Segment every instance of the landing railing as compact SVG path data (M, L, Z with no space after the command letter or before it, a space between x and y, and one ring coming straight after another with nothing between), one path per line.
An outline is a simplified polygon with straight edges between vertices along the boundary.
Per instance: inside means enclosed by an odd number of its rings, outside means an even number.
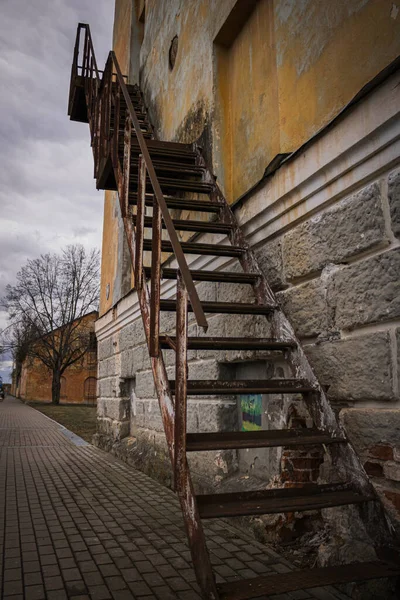
M189 300L198 325L207 330L207 320L167 206L130 94L114 52L110 52L103 72L98 70L89 25L79 23L77 33L71 77L71 87L80 85L84 89L95 165L95 176L98 177L107 160L111 160L119 195L119 199L134 270L135 282L143 317L150 355L153 360L153 371L167 439L174 465L175 487L188 498L190 484L187 471L186 450L187 374L187 317ZM168 380L159 345L161 268L162 220L167 231L179 269L177 277L176 345L175 402L170 398ZM144 219L149 195L147 191L149 182L152 190L152 235L150 295L143 266L144 244ZM129 201L131 170L131 143L135 134L140 149L138 172L136 230L134 230ZM125 120L121 115L121 99L126 105ZM79 66L80 50L82 50L82 62Z

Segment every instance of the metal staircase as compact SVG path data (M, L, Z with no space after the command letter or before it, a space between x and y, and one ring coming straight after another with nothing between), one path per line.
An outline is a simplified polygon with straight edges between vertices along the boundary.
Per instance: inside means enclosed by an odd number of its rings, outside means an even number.
M174 473L175 489L180 501L198 582L205 599L241 600L330 584L397 576L400 570L386 559L390 536L380 503L352 447L346 439L290 325L282 312L213 176L210 172L197 146L155 140L139 88L127 84L114 53L110 52L104 71L98 71L89 26L79 23L72 68L69 108L70 119L89 123L98 189L117 190L135 277L135 281L169 453ZM357 503L374 543L379 561L298 571L216 585L202 526L202 519L312 510ZM333 462L343 476L343 483L218 494L196 495L192 483L186 453L214 450L284 446L290 448L324 444L329 450ZM187 396L235 394L242 393L287 394L304 399L314 422L313 429L287 429L276 431L203 433L186 433ZM257 350L280 352L290 367L294 378L265 380L188 380L187 352L192 349ZM236 337L188 337L188 310L193 312L198 325L207 331L207 313L264 315L271 322L272 338ZM200 302L195 283L200 281L221 282L253 286L255 303ZM223 256L239 261L242 271L190 270L186 258L187 254ZM225 235L222 244L199 243L194 240L180 241L177 231ZM160 311L176 312L176 336L161 335L160 330ZM170 209L213 214L217 220L189 220L171 218ZM176 279L176 299L161 299L161 279ZM162 349L175 351L175 380L168 380ZM172 253L176 265L163 266L162 253ZM144 254L151 251L151 266L144 266ZM145 231L150 229L152 238L145 238ZM168 232L168 240L163 239L163 228ZM151 208L151 217L145 210Z

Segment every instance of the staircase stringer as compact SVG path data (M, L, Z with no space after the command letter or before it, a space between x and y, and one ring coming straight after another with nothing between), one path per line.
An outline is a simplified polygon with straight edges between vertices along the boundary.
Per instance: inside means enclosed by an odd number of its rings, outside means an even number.
M364 468L352 443L348 440L345 430L338 421L324 390L315 373L289 320L286 316L259 265L258 261L222 192L217 183L215 177L207 164L200 147L196 143L192 144L199 154L199 163L208 170L208 177L214 180L215 188L211 199L224 203L221 212L221 221L232 226L229 236L232 245L240 246L246 250L238 259L245 273L259 273L259 280L253 286L256 302L261 305L271 303L279 306L269 318L272 328L273 337L280 340L294 342L295 346L287 351L288 364L295 378L307 380L316 391L305 396L304 399L315 426L328 433L333 437L346 438L347 444L333 444L330 448L332 465L340 468L347 481L351 481L358 493L373 497L373 501L358 507L361 520L374 545L378 558L386 559L388 554L387 548L395 546L392 527L386 515L381 501Z
M179 474L179 481L175 477L176 485L176 491L180 502L194 567L199 584L206 595L206 600L219 600L217 588L206 543L204 532L198 509L193 485L186 456L185 455ZM147 345L151 362L151 366L171 463L172 467L176 464L175 423L176 418L174 401L171 392L166 367L161 350L157 356L150 356L151 339L150 330L151 299L144 271L141 278L137 278L137 293ZM121 167L116 144L111 143L111 161L117 186L117 191L132 267L135 268L135 255L136 239L132 216L128 204L130 149L131 137L129 129L129 135L125 135L124 163ZM101 101L99 95L95 102ZM97 109L95 114L101 111ZM94 123L90 123L91 129Z

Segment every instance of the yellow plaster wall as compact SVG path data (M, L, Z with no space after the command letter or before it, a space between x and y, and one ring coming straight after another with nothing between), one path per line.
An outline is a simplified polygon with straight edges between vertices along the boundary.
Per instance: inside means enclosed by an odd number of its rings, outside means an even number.
M123 266L118 264L118 237L120 233L118 225L118 212L116 205L118 198L116 192L106 191L104 201L103 237L102 244L101 281L99 314L102 315L106 312L113 306L114 290L114 286L116 282L118 268ZM116 0L113 35L113 49L115 52L119 63L124 74L129 73L132 7L132 0ZM109 286L109 292L107 300L107 286Z
M201 135L204 129L210 127L213 133L212 148L213 167L231 202L245 192L260 179L266 167L276 154L295 150L335 116L354 95L400 53L400 16L391 0L260 0L230 48L223 50L214 42L230 11L237 3L231 0L171 0L167 3L147 0L145 31L141 54L141 83L158 136L165 140L193 141ZM180 38L175 68L171 71L168 64L168 53L171 41L176 34Z
M104 202L103 233L102 244L101 267L101 277L100 296L99 311L100 317L112 307L113 300L114 284L118 265L117 260L118 254L117 250L118 244L118 221L115 204L117 198L115 192L105 191Z
M278 84L275 54L275 42L273 4L270 0L263 0L258 2L250 16L233 42L228 48L217 43L215 47L216 65L216 127L220 126L220 134L214 141L214 158L220 153L220 162L224 171L223 180L225 195L229 201L233 201L262 177L266 164L267 157L272 157L280 152L280 142L278 96Z
M279 101L281 148L283 152L294 150L330 121L356 94L368 82L400 54L400 15L393 0L304 0L287 2L275 0L275 35L277 42L277 60L279 87Z
M243 20L242 27L228 49L218 44L218 35L232 10L239 3L235 0L171 0L165 2L146 0L144 34L140 52L140 80L146 103L157 135L160 139L191 142L202 136L201 143L216 175L229 200L233 202L261 178L266 167L276 154L294 151L331 120L357 93L361 88L400 54L400 15L393 0L259 0L250 16ZM106 193L104 229L101 302L101 315L113 305L113 286L117 271L118 228L111 200ZM133 39L132 19L143 13L143 0L136 6L133 0L116 0L114 31L114 48L124 70L128 72L138 40ZM176 34L179 40L175 68L170 70L168 56L171 41ZM105 300L106 283L110 283L109 301Z

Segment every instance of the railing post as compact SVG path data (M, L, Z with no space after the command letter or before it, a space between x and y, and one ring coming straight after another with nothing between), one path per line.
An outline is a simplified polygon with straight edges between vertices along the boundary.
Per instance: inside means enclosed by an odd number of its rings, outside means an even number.
M160 314L161 273L161 254L162 232L162 217L159 205L155 196L153 196L152 236L151 278L151 291L150 300L151 304L150 321L150 357L157 357L159 354L159 336Z
M170 241L190 298L191 306L198 324L206 331L208 326L206 317L189 269L178 237L166 202L145 140L140 128L140 124L117 60L114 52L111 50L110 55L114 64L116 72L117 80L120 86L130 115L133 123L139 145L146 164L148 175L153 188L153 191L162 214L163 219Z
M103 109L103 126L102 139L103 137L102 157L100 158L106 159L108 155L109 148L110 126L111 105L112 93L112 87L110 74L112 67L111 60L108 60L106 66L103 76L105 79L103 89L103 100L104 104Z
M87 77L87 61L88 55L89 39L88 30L86 26L85 28L84 47L82 59L82 74L83 78Z
M186 467L187 463L186 454L187 403L187 378L188 374L187 355L188 333L188 293L180 271L177 276L177 299L176 332L175 399L175 467L174 472L175 487L181 490L186 480Z
M111 144L111 158L114 169L118 169L119 154L118 150L119 142L120 114L120 90L118 87L114 93L114 126ZM128 171L127 175L128 179L127 183L124 182L124 189L123 193L124 195L122 205L125 208L125 198L126 192L129 188L129 184L130 152L130 139L127 145L126 134L127 123L125 121L124 138L124 148L123 169L124 175L126 170ZM123 208L122 213L122 217L127 216Z
M145 204L146 180L147 173L145 163L142 156L139 156L138 171L137 206L136 226L135 245L135 263L134 267L135 287L139 290L141 290L143 283L143 250L144 228ZM127 123L129 120L129 147L131 141L130 137L131 131L131 122L129 117L127 117ZM127 202L130 200L127 196ZM126 126L126 134L128 128Z

